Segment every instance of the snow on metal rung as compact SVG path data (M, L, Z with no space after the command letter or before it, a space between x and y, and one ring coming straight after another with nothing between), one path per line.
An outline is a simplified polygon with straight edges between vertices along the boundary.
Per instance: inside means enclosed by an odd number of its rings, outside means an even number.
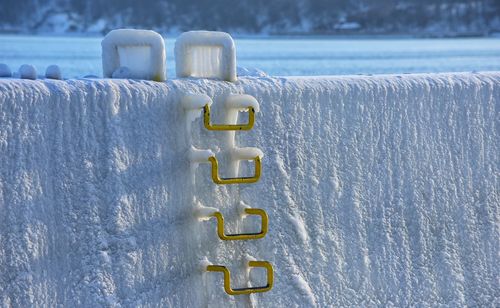
M247 107L249 112L248 123L246 124L212 124L210 118L210 105L206 104L204 107L204 125L206 129L211 130L223 131L234 130L252 130L255 120L255 111L254 107Z
M177 38L175 45L176 73L178 78L188 77L211 78L219 79L234 82L237 80L236 69L236 60L235 45L233 40L230 35L224 32L206 31L190 31L182 34Z
M105 78L130 78L151 80L158 81L164 81L166 77L165 67L166 53L163 39L160 34L149 30L123 29L110 31L101 42L102 48L103 74Z
M225 240L248 240L264 238L267 233L268 229L268 218L267 214L264 210L256 208L245 208L244 210L245 214L252 215L256 215L261 217L261 231L257 233L228 234L225 234L224 227L224 218L220 212L215 212L210 215L217 219L217 232L220 239Z
M214 156L208 157L208 159L212 165L211 173L213 182L217 184L241 184L256 183L260 179L261 173L261 157L257 156L252 159L254 162L255 168L254 175L250 177L221 178L219 175L218 166L218 159Z
M236 123L237 121L239 111L248 112L248 123L244 124L211 124L210 113L210 104L206 104L204 107L204 124L206 129L211 130L237 131L238 130L252 130L255 120L255 112L259 112L259 104L255 98L250 95L245 95L235 94L228 96L224 103L225 107L228 111L226 117L226 123Z
M206 268L207 271L218 272L222 272L224 275L224 289L227 294L232 295L238 295L256 293L262 292L266 292L272 289L274 281L274 277L273 268L270 262L264 261L249 261L248 266L251 267L261 267L267 269L267 285L262 287L242 288L232 289L230 285L230 272L225 266L219 265L208 265Z
M211 106L213 103L211 98L204 94L193 94L189 93L183 97L181 103L184 109L189 112L203 109L204 125L206 129L217 131L244 131L252 129L255 121L255 113L259 111L259 103L253 96L244 94L234 94L230 95L225 99L224 106L227 111L225 118L226 122L225 124L211 124ZM248 112L248 122L243 124L236 123L238 119L238 112ZM188 117L192 120L193 120L193 117Z

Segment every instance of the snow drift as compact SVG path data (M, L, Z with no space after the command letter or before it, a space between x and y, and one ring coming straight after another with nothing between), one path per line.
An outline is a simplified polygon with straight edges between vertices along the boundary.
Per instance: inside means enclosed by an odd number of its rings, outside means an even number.
M173 80L163 83L120 80L0 80L0 306L110 306L163 305L175 307L219 306L224 305L293 307L332 306L494 306L499 304L499 144L500 73L357 77L273 78L240 78L237 83L203 80ZM260 107L254 130L236 134L238 146L255 146L264 152L262 176L260 183L234 186L217 186L210 181L210 167L204 163L193 169L189 164L189 140L196 148L223 151L226 133L205 131L200 117L192 123L191 136L186 136L186 117L180 101L185 93L206 94L214 100L213 111L216 120L224 117L223 98L230 94L250 94L259 101ZM215 208L223 213L230 232L258 230L259 221L240 218L241 207L246 205L267 210L270 230L264 240L223 242L217 237L215 220L199 220L200 209ZM234 288L265 283L265 274L257 270L250 272L243 266L250 260L266 260L274 263L275 287L268 293L232 297L224 294L221 274L202 272L200 261L229 266ZM243 165L241 173L250 172L252 165Z

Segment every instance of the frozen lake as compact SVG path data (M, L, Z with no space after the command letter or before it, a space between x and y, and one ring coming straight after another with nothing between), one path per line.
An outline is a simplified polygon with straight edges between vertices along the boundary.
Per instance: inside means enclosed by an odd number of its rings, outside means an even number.
M281 38L242 38L236 39L238 66L260 68L270 75L334 75L436 72L476 71L500 71L500 39L496 38L432 39L390 38L365 39L357 38ZM17 70L20 65L25 63L35 65L40 73L44 72L46 67L51 64L59 64L65 78L80 77L90 74L102 76L100 37L60 37L0 35L0 63L7 63L13 70ZM174 39L166 38L168 79L175 76L175 65L173 55Z

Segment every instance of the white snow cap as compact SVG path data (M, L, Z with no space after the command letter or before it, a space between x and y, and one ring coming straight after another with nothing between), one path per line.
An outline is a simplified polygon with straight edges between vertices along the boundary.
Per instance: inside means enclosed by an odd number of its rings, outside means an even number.
M191 147L190 151L189 149L188 155L190 162L195 163L208 163L209 161L209 157L215 156L215 155L212 150L208 149L197 149L193 147Z
M176 73L177 77L181 78L186 77L192 77L220 79L233 82L237 81L236 68L236 58L235 45L233 39L229 34L224 32L204 31L190 31L181 34L177 39L175 45Z
M36 80L37 78L37 73L36 68L32 65L27 64L23 64L19 69L19 74L20 78L25 79L29 79Z
M211 219L214 213L218 212L217 208L204 206L198 201L196 201L195 206L194 213L196 218L201 221L205 221Z
M55 65L51 65L47 67L45 75L46 78L53 79L61 80L62 78L61 70L60 70L59 66Z
M231 95L230 95L226 98L225 103L226 108L231 109L236 109L240 111L246 111L248 107L253 107L256 112L260 112L260 106L258 102L253 96L244 94L233 94Z
M230 150L231 157L235 160L252 160L257 156L261 158L265 156L264 155L262 151L258 148L253 147L249 147L239 148L236 147Z
M0 63L0 77L11 77L12 75L12 74L11 70L9 66L3 63Z
M163 81L166 79L166 55L164 41L160 34L150 30L122 29L110 31L101 42L102 48L103 76L109 78L117 78L112 75L118 70L120 71L115 74L119 78L130 78ZM123 76L125 72L128 76Z
M207 95L205 94L196 94L188 93L182 98L181 103L184 109L189 110L194 110L203 109L204 106L208 104L208 105L212 105L213 103L212 99Z

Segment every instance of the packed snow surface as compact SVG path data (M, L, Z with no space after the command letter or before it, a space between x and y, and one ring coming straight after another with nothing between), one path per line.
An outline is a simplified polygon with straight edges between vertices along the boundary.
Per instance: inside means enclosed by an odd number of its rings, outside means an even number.
M363 77L267 78L240 78L237 83L205 80L170 80L165 83L125 80L38 80L0 79L0 306L159 306L182 307L259 306L263 307L394 306L494 307L499 305L499 146L500 73L476 73ZM261 106L253 130L233 134L237 146L259 148L264 154L261 181L255 184L218 186L211 182L209 163L192 168L190 159L201 162L212 150L216 155L226 150L228 133L204 130L201 117L189 117L180 100L188 93L206 95L213 100L212 113L215 123L222 123L227 110L224 105L227 94L253 95ZM231 297L224 293L222 274L203 272L208 263L229 266L233 288L265 284L265 271L246 269L247 260L267 260L274 265L275 285L269 293ZM222 241L217 237L215 220L205 218L216 210L224 214L228 233L259 230L259 220L241 217L241 207L263 208L269 214L269 232L264 239L249 241ZM239 175L251 174L253 165L242 161ZM223 155L220 162L222 177L227 170Z

